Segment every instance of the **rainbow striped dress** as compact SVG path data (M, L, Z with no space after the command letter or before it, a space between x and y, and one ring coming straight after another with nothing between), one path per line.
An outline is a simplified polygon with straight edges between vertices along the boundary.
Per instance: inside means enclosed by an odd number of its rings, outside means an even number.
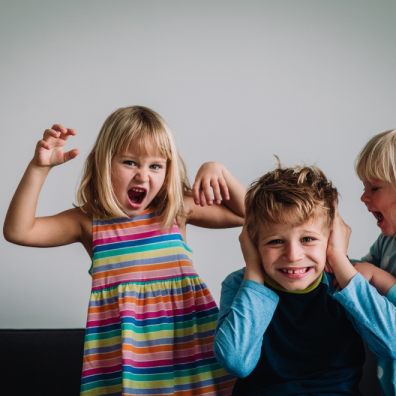
M147 211L136 217L93 221L92 289L90 299L85 339L83 367L80 395L230 395L235 380L216 363L212 347L218 309L209 291L192 267L191 252L182 237L176 224L169 230L161 230L159 216Z

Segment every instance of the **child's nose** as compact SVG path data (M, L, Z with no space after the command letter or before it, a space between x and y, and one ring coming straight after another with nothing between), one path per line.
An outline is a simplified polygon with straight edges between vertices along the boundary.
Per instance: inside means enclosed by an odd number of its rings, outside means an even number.
M303 251L301 247L298 243L291 243L287 245L286 256L289 262L295 262L300 260L303 256Z
M139 168L136 173L135 178L140 181L144 181L143 182L148 180L148 170L146 168L142 167L143 168Z
M368 194L365 192L364 191L360 198L362 202L366 204L367 202L368 204L369 199Z

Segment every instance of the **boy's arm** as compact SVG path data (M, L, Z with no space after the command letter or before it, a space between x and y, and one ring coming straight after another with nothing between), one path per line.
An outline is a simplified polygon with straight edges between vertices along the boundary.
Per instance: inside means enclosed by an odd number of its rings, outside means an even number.
M221 164L216 162L206 162L198 170L192 190L192 195L186 196L185 201L187 216L187 223L209 228L219 228L234 227L243 225L245 212L244 203L244 199L246 191L245 187Z
M337 214L333 222L332 228L328 244L327 257L328 262L337 280L340 290L333 293L333 297L345 308L356 329L362 337L367 343L370 349L380 357L396 359L396 339L395 335L396 323L396 306L383 296L358 273L347 257L347 249L351 230L343 221L341 217Z
M228 276L222 285L219 318L216 330L214 346L214 352L220 364L228 371L232 374L238 377L246 377L256 366L261 354L262 341L264 333L270 323L278 301L278 296L268 288L253 281L243 280L243 269Z
M277 295L263 285L264 279L260 258L244 227L240 237L241 247L246 264L246 269L234 273L227 277L223 284L221 295L219 320L216 332L214 350L220 364L233 374L239 377L246 377L256 366L261 354L263 336L271 320L279 299Z
M365 279L359 274L354 276L346 287L339 291L335 291L332 296L345 308L356 329L371 350L378 356L384 358L396 359L396 339L395 335L396 327L396 306L392 304L391 299L396 303L396 289L394 285L388 292L387 297L383 296Z

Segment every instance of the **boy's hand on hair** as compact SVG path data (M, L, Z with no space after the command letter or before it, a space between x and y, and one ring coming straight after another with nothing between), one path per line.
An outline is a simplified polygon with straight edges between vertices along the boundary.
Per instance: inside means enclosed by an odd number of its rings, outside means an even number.
M227 169L222 164L215 162L205 162L198 170L192 189L195 204L203 206L217 204L221 204L223 200L229 200L230 198L229 192L226 180Z
M246 265L244 280L251 280L264 285L264 280L265 278L261 260L259 253L256 247L250 237L247 231L246 225L244 225L241 233L239 237L241 248Z
M66 128L59 124L55 124L50 128L45 130L43 134L43 138L37 143L34 156L32 161L34 165L42 167L50 167L62 164L76 157L79 153L78 149L73 149L68 151L64 151L64 147L69 136L74 136L76 133L74 129Z

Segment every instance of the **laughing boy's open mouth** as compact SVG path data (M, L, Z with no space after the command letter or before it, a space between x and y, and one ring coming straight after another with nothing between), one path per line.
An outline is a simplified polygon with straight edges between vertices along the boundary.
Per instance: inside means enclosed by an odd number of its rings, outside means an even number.
M381 222L382 221L384 217L383 217L382 213L378 212L372 212L375 217L377 220L377 222Z

